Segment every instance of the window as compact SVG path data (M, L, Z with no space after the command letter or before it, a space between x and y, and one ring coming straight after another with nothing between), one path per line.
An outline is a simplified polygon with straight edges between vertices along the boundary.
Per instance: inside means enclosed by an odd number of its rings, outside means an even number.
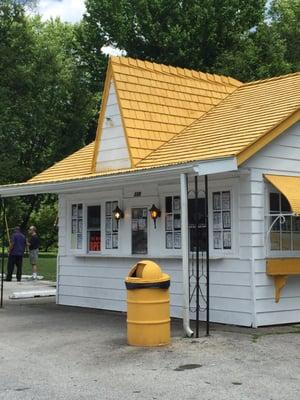
M118 201L108 201L105 205L105 236L106 234L105 247L107 249L118 249L118 239L119 241L118 234L118 224L117 220L113 217L113 212L118 205Z
M71 248L74 249L82 249L83 243L83 205L81 204L72 204L72 208L71 211L72 215L71 224Z
M148 250L148 239L147 226L147 222L148 208L132 208L132 228L131 226L132 232L132 254L147 254Z
M88 251L91 252L97 252L101 251L101 206L97 205L98 206L88 206L87 209L87 231L88 247Z
M231 215L231 195L230 191L220 191L216 192L213 192L213 249L222 249L226 250L232 248Z
M198 198L198 223L199 251L206 251L206 229L205 206L205 198ZM190 245L190 251L196 251L197 247L196 219L196 199L188 199L188 214Z
M167 249L181 249L181 213L180 196L169 196L165 198L165 244Z
M291 215L291 209L289 204L286 198L282 194L278 193L270 193L270 214L273 214L270 218L270 226L273 224L270 234L270 249L274 251L285 251L300 250L300 217L296 217ZM278 216L284 214L284 218L278 218Z

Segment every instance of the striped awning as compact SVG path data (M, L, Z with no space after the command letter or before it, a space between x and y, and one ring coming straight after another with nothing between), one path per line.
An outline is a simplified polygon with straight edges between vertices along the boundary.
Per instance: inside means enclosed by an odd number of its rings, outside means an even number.
M267 174L266 173L265 177L273 186L285 196L289 203L294 214L300 215L300 176L271 175Z

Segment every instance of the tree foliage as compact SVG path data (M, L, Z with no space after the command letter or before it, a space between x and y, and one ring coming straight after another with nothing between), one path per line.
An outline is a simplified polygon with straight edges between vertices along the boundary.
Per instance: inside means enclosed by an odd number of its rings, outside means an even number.
M287 27L292 19L291 36L299 27L299 0L286 0L274 0L271 6L272 13L267 10L268 1L262 0L193 0L116 0L86 0L87 11L84 17L85 38L90 42L90 48L97 48L97 43L105 43L125 50L129 56L205 71L229 74L246 81L285 73L294 69L299 57L295 61L289 53L295 55L295 49L288 50L287 39Z
M58 231L57 227L58 221L58 215L57 204L53 203L52 199L47 198L44 199L39 208L34 210L31 215L30 221L30 225L35 225L38 229L38 233L40 240L40 249L47 252L47 251L55 249L55 246L57 242Z
M88 125L92 117L91 110L91 97L86 87L73 55L75 38L74 27L56 20L43 23L38 17L28 18L20 5L5 3L0 8L1 17L0 24L0 138L2 145L0 151L0 179L2 183L20 181L24 181L83 145Z
M285 55L287 62L289 62L293 71L300 71L300 0L275 0L272 4L270 11L270 17L272 21L272 25L277 33L284 42L286 50Z
M0 165L0 184L25 181L81 147L85 142L90 124L95 118L94 94L90 92L84 71L78 68L76 31L77 25L64 23L57 19L44 22L38 17L27 15L23 4L17 1L3 0L0 4ZM34 208L39 208L42 198L38 196L31 196L8 202L10 213L15 218L10 218L10 224L20 223L25 227L29 223L30 215Z

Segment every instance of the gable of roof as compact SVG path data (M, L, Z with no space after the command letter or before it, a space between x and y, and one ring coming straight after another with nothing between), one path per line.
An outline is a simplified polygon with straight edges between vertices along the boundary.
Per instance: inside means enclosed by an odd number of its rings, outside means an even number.
M114 82L123 125L125 131L131 159L131 166L134 167L152 152L169 141L186 127L218 104L240 86L240 82L232 78L210 74L143 61L125 57L110 57L98 125L92 171L97 172L96 161L99 150L103 128L103 122L111 79ZM101 165L98 171L105 170L105 165L101 170Z
M193 123L179 134L139 163L137 167L142 168L158 165L162 166L182 162L232 156L237 156L239 165L255 153L285 130L299 119L300 99L300 72L280 77L244 84L204 116Z
M121 116L120 108L118 102L114 81L110 80L108 95L105 99L105 105L103 118L101 117L98 128L101 132L98 145L94 152L95 171L112 170L123 168L130 168L132 165L129 144L125 132ZM105 92L108 90L105 87Z

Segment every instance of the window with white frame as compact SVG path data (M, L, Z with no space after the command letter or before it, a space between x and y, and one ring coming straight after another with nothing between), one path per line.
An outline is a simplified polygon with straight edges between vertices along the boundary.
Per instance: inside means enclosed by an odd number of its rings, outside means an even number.
M118 206L118 202L116 201L107 201L105 204L105 248L108 249L118 249L119 235L119 230L118 221L114 218L113 213L113 212L116 208Z
M101 250L101 207L102 206L98 205L87 206L87 229L88 251L90 252L100 252Z
M181 209L180 196L167 196L165 199L165 245L166 249L181 249ZM196 243L197 238L196 227L196 199L188 198L188 215L189 235L190 251L196 251L197 244ZM198 198L198 232L199 250L203 252L206 248L206 234L205 211L205 198Z
M167 196L165 199L165 245L166 249L181 249L181 211L180 196Z
M72 204L71 209L71 248L81 250L83 247L83 205L84 204L81 203L77 204Z
M230 250L232 247L232 221L231 198L231 191L218 191L212 193L213 224L213 249L218 250Z
M269 220L271 229L270 234L270 251L293 251L300 250L300 217L293 216L290 205L286 198L280 193L275 192L271 192L269 196L270 212L271 215Z

